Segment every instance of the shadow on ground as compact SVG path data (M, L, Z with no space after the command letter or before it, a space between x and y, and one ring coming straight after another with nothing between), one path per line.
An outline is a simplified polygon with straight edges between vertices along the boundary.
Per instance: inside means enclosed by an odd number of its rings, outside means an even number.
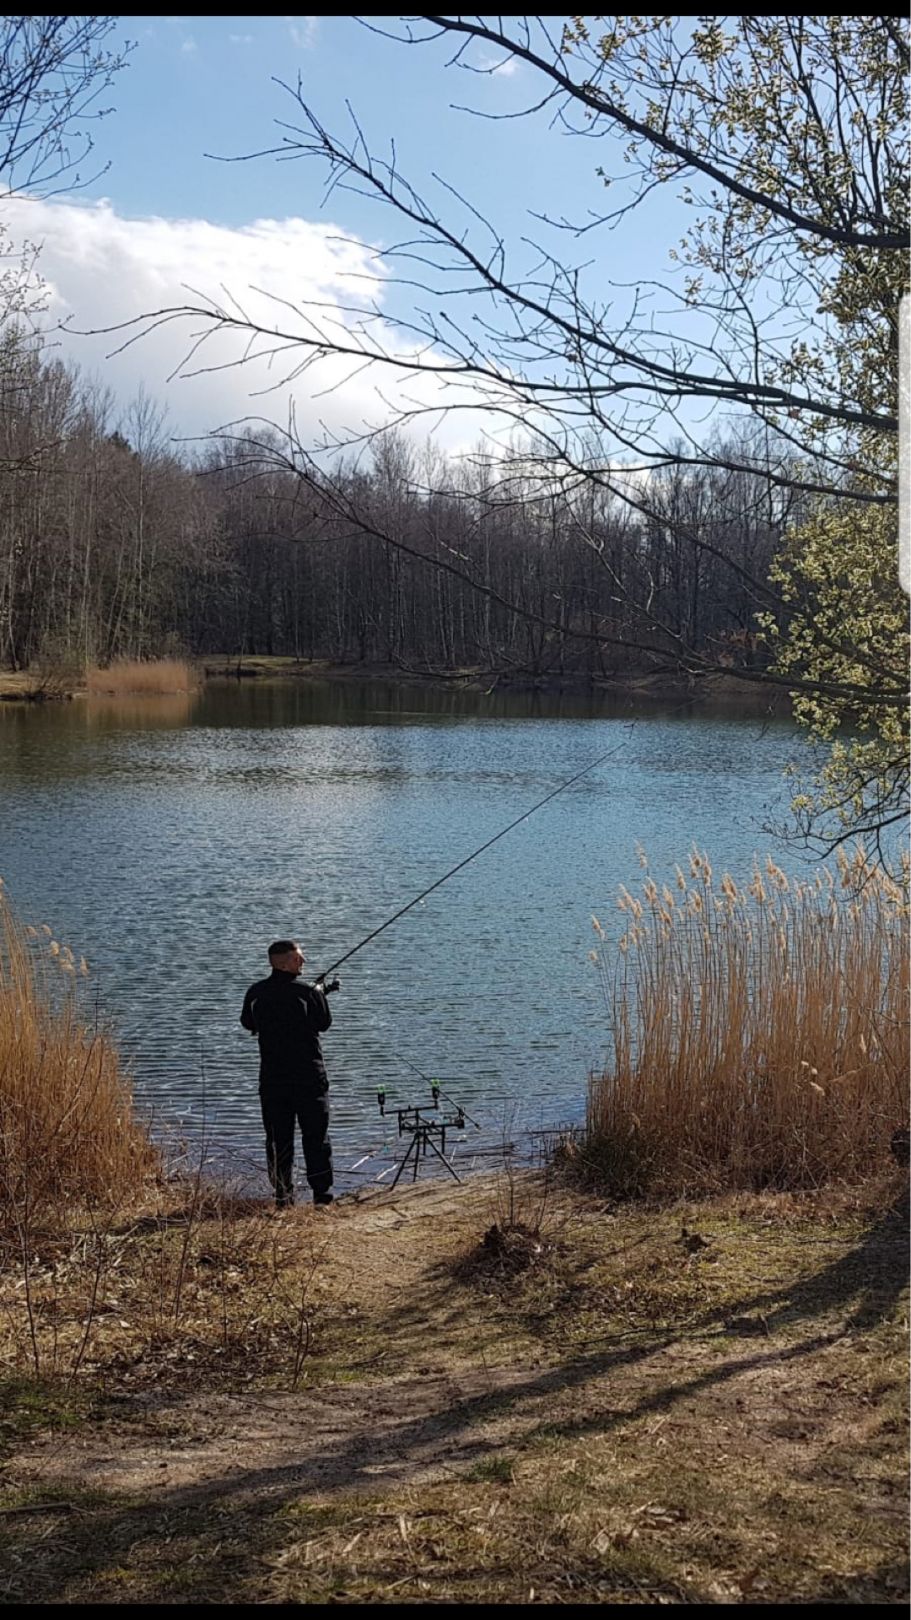
M129 1428L81 1442L63 1441L36 1460L20 1456L8 1471L36 1493L51 1490L58 1500L0 1516L3 1592L7 1602L136 1601L255 1601L269 1558L288 1538L288 1513L313 1500L331 1525L407 1485L463 1480L484 1458L549 1440L567 1446L632 1429L644 1418L691 1411L706 1395L728 1386L775 1391L809 1358L873 1329L892 1313L907 1280L907 1209L903 1200L873 1225L854 1248L795 1284L755 1292L740 1302L740 1317L726 1324L713 1313L701 1320L699 1341L665 1332L641 1342L570 1354L557 1366L433 1371L433 1342L429 1342L427 1375L278 1395L196 1398L194 1435L181 1449L187 1405L157 1394L124 1406L140 1428L154 1418L174 1430L115 1500L108 1494L131 1444ZM800 1594L802 1601L898 1601L907 1584L901 1563L884 1562L879 1571L855 1578L827 1576ZM439 1274L386 1324L390 1342L415 1339L451 1303ZM574 1554L564 1568L568 1593L592 1600L631 1590L622 1571ZM189 1483L158 1483L159 1478L208 1447L211 1470ZM691 1579L663 1588L656 1574L652 1589L685 1601L718 1600ZM215 1433L234 1424L231 1454L210 1445ZM762 1337L741 1350L738 1341L759 1319ZM396 1571L374 1571L380 1597ZM520 1581L535 1584L534 1560ZM555 1580L552 1559L539 1581ZM464 1591L478 1590L469 1569Z

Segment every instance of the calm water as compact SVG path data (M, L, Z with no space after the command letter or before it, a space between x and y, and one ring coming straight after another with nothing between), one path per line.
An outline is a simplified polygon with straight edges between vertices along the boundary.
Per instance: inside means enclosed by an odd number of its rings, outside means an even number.
M614 936L622 931L615 891L642 879L637 842L660 880L695 842L736 876L748 874L753 855L772 851L788 870L801 864L762 829L785 812L782 766L800 747L790 723L623 702L429 691L378 684L210 686L198 699L92 700L43 707L0 704L0 869L20 917L44 924L91 963L90 993L112 1021L132 1064L138 1097L164 1127L231 1146L261 1174L256 1045L237 1022L244 989L267 971L264 947L277 935L301 938L313 972L326 968L410 898L566 778L616 744L617 752L422 903L346 964L324 1048L330 1073L338 1181L342 1186L382 1173L399 1147L377 1113L375 1087L385 1083L390 1106L429 1101L428 1089L404 1060L431 1075L481 1123L458 1148L456 1166L503 1139L583 1117L587 1073L603 1063L608 1041L599 980L590 960L593 912Z

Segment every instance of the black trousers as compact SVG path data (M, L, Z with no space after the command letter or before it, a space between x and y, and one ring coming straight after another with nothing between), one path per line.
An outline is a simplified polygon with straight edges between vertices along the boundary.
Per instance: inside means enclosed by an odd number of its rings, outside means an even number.
M269 1178L279 1205L292 1203L294 1198L293 1183L294 1134L296 1122L300 1128L308 1183L315 1194L328 1193L333 1181L331 1145L328 1133L329 1108L327 1095L299 1089L261 1089L260 1094L263 1122L266 1135L266 1149Z

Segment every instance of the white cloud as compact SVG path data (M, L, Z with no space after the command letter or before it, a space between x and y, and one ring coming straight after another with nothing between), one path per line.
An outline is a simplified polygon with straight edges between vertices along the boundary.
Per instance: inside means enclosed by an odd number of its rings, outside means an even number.
M180 47L181 54L194 54L197 50L197 45L195 41L191 36L183 40Z
M238 34L232 33L228 35L229 44L241 46L254 44L254 36L251 34Z
M520 68L520 59L514 56L510 56L500 59L491 56L483 55L479 60L479 67L482 71L491 75L505 78L513 76Z
M307 352L289 347L270 358L262 351L278 347L278 340L258 339L245 366L230 366L246 349L242 333L214 332L191 359L190 351L204 324L200 318L163 323L123 349L132 332L99 332L155 311L212 301L236 314L234 300L272 332L314 337L314 320L337 336L347 327L356 346L355 319L342 307L383 301L384 286L359 279L379 275L372 248L326 221L260 219L234 229L201 219L123 218L106 199L92 205L20 198L7 200L12 234L41 244L40 269L50 291L47 324L67 323L55 336L61 354L112 388L122 408L143 388L167 408L172 432L178 435L201 435L242 416L261 415L285 424L292 399L301 438L313 444L323 429L346 434L387 422L395 406L410 402L435 407L443 401L442 385L432 378L395 372L335 356L314 359L295 382L285 381ZM451 449L474 443L485 422L474 396L461 386L451 396L472 408L455 413L438 431L439 443ZM407 355L405 345L378 319L370 330L393 353ZM419 419L414 431L419 440L438 422L437 417ZM319 304L308 316L306 305Z
M304 16L302 17L289 17L285 19L289 24L289 35L294 46L303 50L309 50L315 46L319 29L319 16Z

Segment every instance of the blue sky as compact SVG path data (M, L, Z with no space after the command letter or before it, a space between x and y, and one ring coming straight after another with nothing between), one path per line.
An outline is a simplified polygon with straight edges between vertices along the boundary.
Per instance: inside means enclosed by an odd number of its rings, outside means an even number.
M294 302L315 296L332 305L360 299L375 266L364 244L394 242L402 232L391 213L338 190L325 201L326 171L316 160L281 162L271 157L225 164L205 155L241 157L281 141L276 119L294 120L296 105L274 80L302 81L303 95L334 134L350 130L349 101L374 151L386 156L393 137L401 171L455 218L468 216L434 187L434 171L467 196L505 234L516 272L529 267L535 256L520 238L548 239L529 211L560 209L577 221L603 206L606 195L594 171L600 162L622 168L619 149L572 139L547 125L549 115L496 123L452 109L460 101L486 113L509 113L539 98L542 89L527 66L473 48L474 72L446 66L452 43L410 48L382 37L352 17L185 17L122 18L110 42L129 36L137 45L104 101L115 109L96 126L96 167L110 167L77 193L12 206L13 232L42 242L41 268L51 291L47 321L67 319L72 328L93 328L186 300L181 286L218 297L223 287L253 308L253 286ZM288 407L288 388L251 403L250 389L265 382L264 372L222 372L185 381L167 380L186 352L187 333L168 328L112 357L113 340L64 335L61 351L115 393L121 405L142 386L167 408L172 432L200 433L251 410L282 418ZM548 238L566 260L595 261L587 273L589 290L608 297L607 277L626 282L662 274L686 219L662 195L636 212L618 233L595 232L578 241L561 232ZM318 421L343 430L384 414L367 379L316 405L309 377L294 387L299 424L316 433ZM442 442L461 445L475 437L481 418L459 422ZM406 312L410 295L387 286L381 294L384 309ZM328 363L320 383L341 381Z
M564 197L569 209L599 208L605 194L593 173L602 154L547 128L547 117L495 124L452 110L452 103L466 103L486 113L508 113L539 97L540 85L526 65L504 60L495 74L445 67L453 46L446 40L411 49L393 41L358 20L344 17L137 17L123 23L138 45L113 91L117 111L99 130L100 154L112 160L112 169L83 195L106 195L124 212L203 216L221 225L241 225L264 213L276 218L296 211L313 218L323 201L324 181L316 165L265 160L227 165L210 160L205 152L236 157L273 144L282 136L275 120L295 118L295 104L274 80L295 85L300 74L304 94L332 130L348 125L345 103L350 102L372 147L383 151L394 136L404 172L436 170L467 191L498 219L528 226L527 209L544 198ZM344 210L354 229L376 230L376 211L347 199ZM498 64L499 54L474 49L470 61L480 69Z
M533 139L527 126L499 126L496 132L497 158L493 164L491 125L450 111L449 102L468 99L487 112L519 106L525 67L487 77L443 69L452 47L404 48L350 17L227 17L137 18L124 22L138 45L112 93L118 111L99 130L100 147L113 166L85 195L107 195L125 212L204 216L223 225L242 225L258 215L314 214L322 202L323 182L316 166L259 161L225 166L203 154L242 155L273 144L280 135L275 120L295 117L295 105L274 80L295 84L300 74L304 93L328 124L340 129L347 121L345 102L350 102L371 143L381 148L394 134L405 168L419 164L450 169L501 208L512 201L501 185L502 169L533 152L534 167L548 183L560 176L559 139ZM353 223L366 229L376 213L348 202Z

